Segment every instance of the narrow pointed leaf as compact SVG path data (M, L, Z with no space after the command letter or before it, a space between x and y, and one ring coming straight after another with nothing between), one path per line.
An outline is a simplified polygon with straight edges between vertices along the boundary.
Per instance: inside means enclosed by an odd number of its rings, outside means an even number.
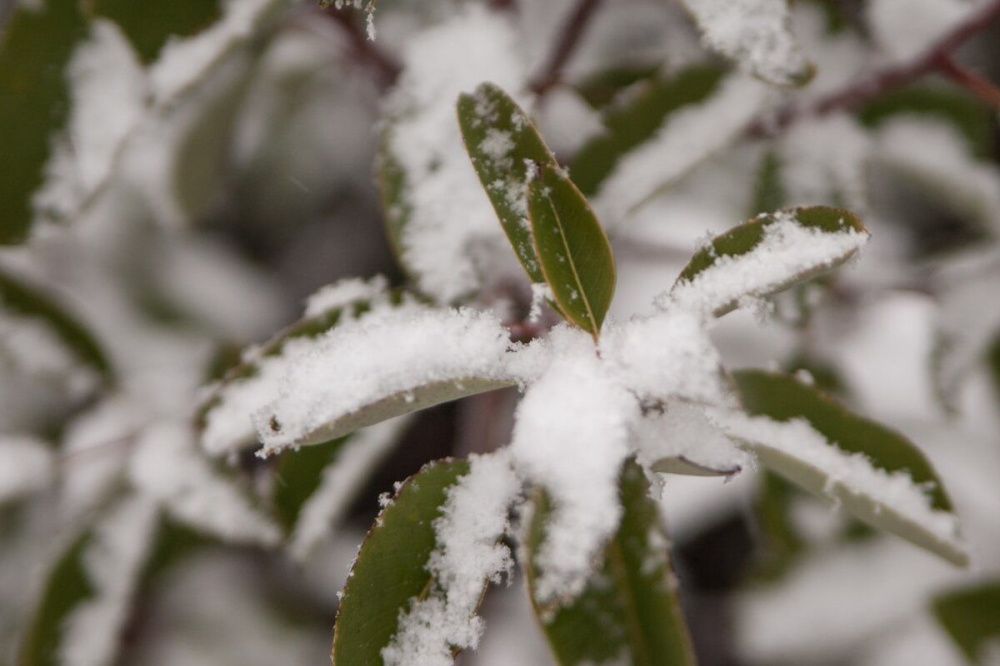
M602 183L614 170L619 161L630 151L640 146L655 135L673 114L705 101L717 90L726 71L718 66L699 65L684 70L669 78L659 78L643 83L627 101L608 109L604 118L606 131L584 143L571 162L572 178L582 192L589 196L597 193Z
M110 378L112 371L109 359L94 336L72 315L64 308L40 289L30 285L8 273L0 271L0 309L8 310L17 314L40 319L47 323L64 344L82 360L106 378Z
M940 594L932 601L934 615L971 663L985 666L994 663L997 645L1000 640L1000 580L993 580Z
M692 646L676 594L677 583L669 563L669 545L657 504L648 495L649 485L640 467L631 461L626 464L621 477L622 522L617 532L606 548L603 562L582 594L570 604L558 608L542 607L534 600L534 553L544 536L548 500L540 494L537 502L527 545L529 558L527 568L529 590L543 629L558 663L568 666L581 663L627 663L639 666L687 666L695 663Z
M401 615L410 607L411 600L426 597L435 581L426 566L437 545L434 524L448 495L448 490L470 469L467 461L443 460L428 465L401 485L391 503L385 507L363 543L342 594L334 631L332 657L334 666L382 664L381 652L397 632Z
M570 321L597 338L614 293L616 276L615 262L607 236L586 200L573 183L561 170L544 168L529 185L529 210L535 246L545 280L549 285L561 312Z
M544 282L528 221L527 194L528 183L539 168L551 169L558 168L557 161L545 144L531 120L505 92L493 84L484 83L471 95L465 94L460 97L457 106L458 118L467 151L485 191L518 258L533 283Z
M0 165L0 244L16 243L25 240L33 218L31 197L43 182L43 171L49 156L54 134L63 127L68 110L68 89L65 69L75 46L85 35L86 25L79 0L50 0L37 7L21 4L15 6L0 35L0 127L5 128L2 139L3 155Z
M737 307L741 299L767 296L828 271L853 257L867 240L869 234L856 216L845 210L826 207L788 209L759 216L718 236L694 255L669 292L659 297L658 302L664 308L673 304L722 315Z
M923 453L911 442L897 432L855 414L814 388L786 375L755 370L743 370L733 374L745 410L754 418L747 419L730 430L731 435L743 441L765 466L795 484L819 496L834 499L857 518L875 527L894 533L959 565L967 564L968 555L958 533L958 524L948 495L939 477Z

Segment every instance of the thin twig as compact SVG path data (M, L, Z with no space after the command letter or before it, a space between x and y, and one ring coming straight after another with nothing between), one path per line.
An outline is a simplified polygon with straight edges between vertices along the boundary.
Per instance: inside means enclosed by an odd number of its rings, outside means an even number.
M540 74L530 85L531 90L541 96L561 81L563 69L579 45L590 21L600 6L602 0L579 0L562 29L555 46L550 55L547 63Z
M973 93L983 101L1000 111L1000 89L994 83L956 62L953 57L943 57L939 64L938 71L949 79Z
M343 31L357 60L372 69L376 75L379 87L384 90L392 85L398 77L401 71L401 65L391 56L380 49L373 41L369 40L363 27L359 22L355 20L354 12L347 9L338 9L330 7L322 12L335 22Z
M756 120L748 128L748 135L760 137L771 136L804 118L823 116L836 111L854 110L885 92L907 85L930 73L945 72L954 52L964 43L985 29L1000 16L1000 0L994 0L969 16L913 60L889 67L847 85L820 98L811 104L804 106L790 104L767 116Z

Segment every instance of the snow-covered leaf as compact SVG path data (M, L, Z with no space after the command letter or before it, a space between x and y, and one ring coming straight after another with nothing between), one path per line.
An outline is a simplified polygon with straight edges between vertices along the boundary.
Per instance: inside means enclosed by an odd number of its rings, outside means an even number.
M691 70L679 76L686 103L677 108L669 103L675 92L670 80L663 89L652 88L648 104L658 112L648 116L641 105L634 111L621 111L622 115L609 130L606 148L597 142L592 149L596 162L611 162L610 173L603 174L603 166L596 176L587 176L589 169L581 156L571 164L571 174L581 172L584 185L596 188L593 193L585 189L604 225L610 227L627 220L640 208L707 159L734 142L763 108L769 93L766 85L746 75L732 73L714 84L710 70ZM635 145L619 156L618 151L633 141ZM641 123L633 121L633 114L648 119ZM624 141L636 131L640 137ZM666 99L659 98L664 90L670 94Z
M559 165L547 147L530 119L504 91L492 84L484 83L477 88L474 94L463 94L458 100L458 118L466 148L484 189L517 256L533 283L545 282L535 249L528 217L528 183L542 169L558 169Z
M148 427L138 439L135 452L129 461L128 475L131 483L145 495L158 501L168 515L192 528L226 542L273 546L280 542L281 530L246 488L212 464L197 445L195 434L188 424L165 421Z
M623 509L620 525L604 551L603 562L593 574L582 593L570 604L559 607L548 607L535 596L535 553L544 538L546 523L551 511L544 493L539 493L527 542L527 581L539 619L559 664L571 665L583 663L627 663L648 666L689 666L695 663L693 650L676 594L677 582L670 565L669 544L657 503L648 496L649 485L640 466L629 460L622 471L619 494Z
M774 293L836 267L855 255L868 238L868 233L857 217L848 211L826 207L789 209L762 215L717 237L696 253L680 275L672 289L658 298L658 304L665 309L675 305L720 316L739 306L741 299L762 297Z
M318 339L340 324L360 317L371 310L399 305L406 299L402 292L388 290L385 278L377 277L370 280L348 279L324 287L308 300L304 316L260 345L246 349L239 363L229 369L219 383L212 387L199 412L197 419L201 432L201 444L210 455L218 456L233 452L256 442L256 433L252 421L253 414L267 405L276 395L281 378L302 355L310 351Z
M537 370L531 356L540 349L511 342L508 332L494 314L466 309L437 308L407 301L395 307L379 307L311 341L296 356L296 361L283 367L283 375L272 388L272 401L253 417L263 446L261 455L269 455L289 447L321 443L387 419L447 401L525 381Z
M803 56L801 48L791 30L791 17L788 0L683 0L700 28L705 45L733 60L749 72L771 83L784 86L805 84L813 77L815 67Z
M651 472L703 476L729 476L739 473L749 462L747 454L740 450L706 414L703 407L680 401L671 401L661 409L649 408L634 428L638 462Z
M935 617L956 643L970 663L985 666L993 665L997 646L1000 642L1000 580L988 580L981 583L946 592L933 599L932 606Z
M609 107L603 118L606 131L585 143L571 162L571 175L578 187L587 195L597 194L601 184L614 170L619 161L629 152L655 136L673 114L695 105L701 104L717 91L726 72L718 66L698 65L683 70L668 78L662 76L641 84L624 102Z
M786 375L754 370L744 370L733 373L747 416L723 415L721 425L755 454L763 465L810 492L842 503L843 507L864 522L898 535L959 565L968 563L968 555L959 535L957 518L940 479L922 452L903 436L879 424L854 414L821 392Z
M562 169L540 165L537 177L529 183L528 210L535 247L542 271L561 313L571 322L598 338L605 316L613 298L616 279L615 261L608 238L585 198Z
M49 0L36 9L21 2L7 19L0 40L0 127L4 127L2 165L0 169L0 201L4 202L0 215L0 244L18 243L26 238L33 219L32 195L43 183L43 170L49 156L54 134L61 129L67 113L68 88L65 69L75 46L85 36L86 24L78 0Z
M477 646L484 624L476 614L485 586L509 572L512 562L508 548L499 541L508 529L508 509L520 491L520 485L504 453L471 458L471 462L448 460L431 463L400 486L394 498L386 504L361 548L341 598L335 627L332 655L334 665L365 664L450 666L455 651Z
M536 581L536 597L547 603L566 602L581 592L605 545L619 524L621 512L618 496L619 471L629 452L630 426L639 415L638 401L596 355L592 340L582 331L568 326L552 330L550 338L557 355L541 377L529 387L517 410L511 448L515 465L524 478L544 490L552 501L552 511L547 523L545 538L537 548L536 559L541 572Z
M126 495L111 503L92 525L83 529L54 564L48 575L38 604L31 613L19 651L19 663L40 666L54 665L73 666L114 663L134 591L147 557L157 519L156 503L137 495Z
M521 59L516 34L507 16L493 13L473 3L454 13L449 19L411 37L401 57L405 66L396 88L388 95L378 164L384 213L394 249L418 290L440 302L453 303L474 293L498 260L505 269L509 255L493 209L469 161L454 108L459 96L487 80L504 90L522 90L528 73Z
M166 43L171 39L183 38L195 34L215 21L220 15L220 0L179 0L161 5L154 14L142 5L128 0L95 0L89 3L89 10L94 15L108 18L118 25L128 37L132 45L146 63L152 62Z
M40 289L35 287L7 272L0 271L0 308L21 315L41 320L56 334L63 344L82 361L106 378L111 378L112 368L109 359L94 336L71 314L54 299L47 295Z

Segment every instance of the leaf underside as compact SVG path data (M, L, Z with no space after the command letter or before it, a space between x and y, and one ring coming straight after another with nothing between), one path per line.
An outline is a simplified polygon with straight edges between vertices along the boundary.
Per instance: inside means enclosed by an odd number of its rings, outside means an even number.
M953 513L953 507L940 479L925 456L914 444L898 433L853 413L818 390L786 375L755 370L740 370L732 374L745 410L752 416L764 416L779 422L802 418L829 442L847 454L862 454L877 468L889 473L904 472L918 485L928 489L932 509ZM828 497L831 490L835 491L844 508L861 520L875 527L894 533L959 565L967 564L968 554L953 541L945 540L893 509L838 483L832 489L826 472L809 461L769 447L766 442L751 443L747 445L766 467L795 484L821 497Z

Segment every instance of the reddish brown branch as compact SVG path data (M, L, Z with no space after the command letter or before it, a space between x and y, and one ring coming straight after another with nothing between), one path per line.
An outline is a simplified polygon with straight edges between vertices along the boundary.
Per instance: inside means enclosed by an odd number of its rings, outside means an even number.
M913 60L886 68L826 95L806 106L791 104L752 123L747 130L750 135L759 137L773 135L804 118L822 116L835 111L848 111L857 109L881 94L909 84L932 72L943 72L954 80L956 76L946 71L954 53L961 45L985 29L1000 16L1000 0L994 0L968 17ZM978 80L992 86L986 80ZM969 71L968 75L976 76Z
M938 71L949 79L973 93L983 101L1000 111L1000 89L992 82L978 74L964 67L949 56L943 58L939 64Z
M401 71L401 66L393 57L383 51L372 41L368 39L364 28L360 22L356 20L356 12L346 9L329 8L323 12L341 28L348 40L354 56L357 60L370 68L376 74L378 86L382 89L388 88L395 82Z
M579 0L559 34L555 47L552 51L546 64L539 76L531 83L530 87L537 95L542 95L560 82L564 67L576 50L580 43L588 25L600 6L602 0Z

